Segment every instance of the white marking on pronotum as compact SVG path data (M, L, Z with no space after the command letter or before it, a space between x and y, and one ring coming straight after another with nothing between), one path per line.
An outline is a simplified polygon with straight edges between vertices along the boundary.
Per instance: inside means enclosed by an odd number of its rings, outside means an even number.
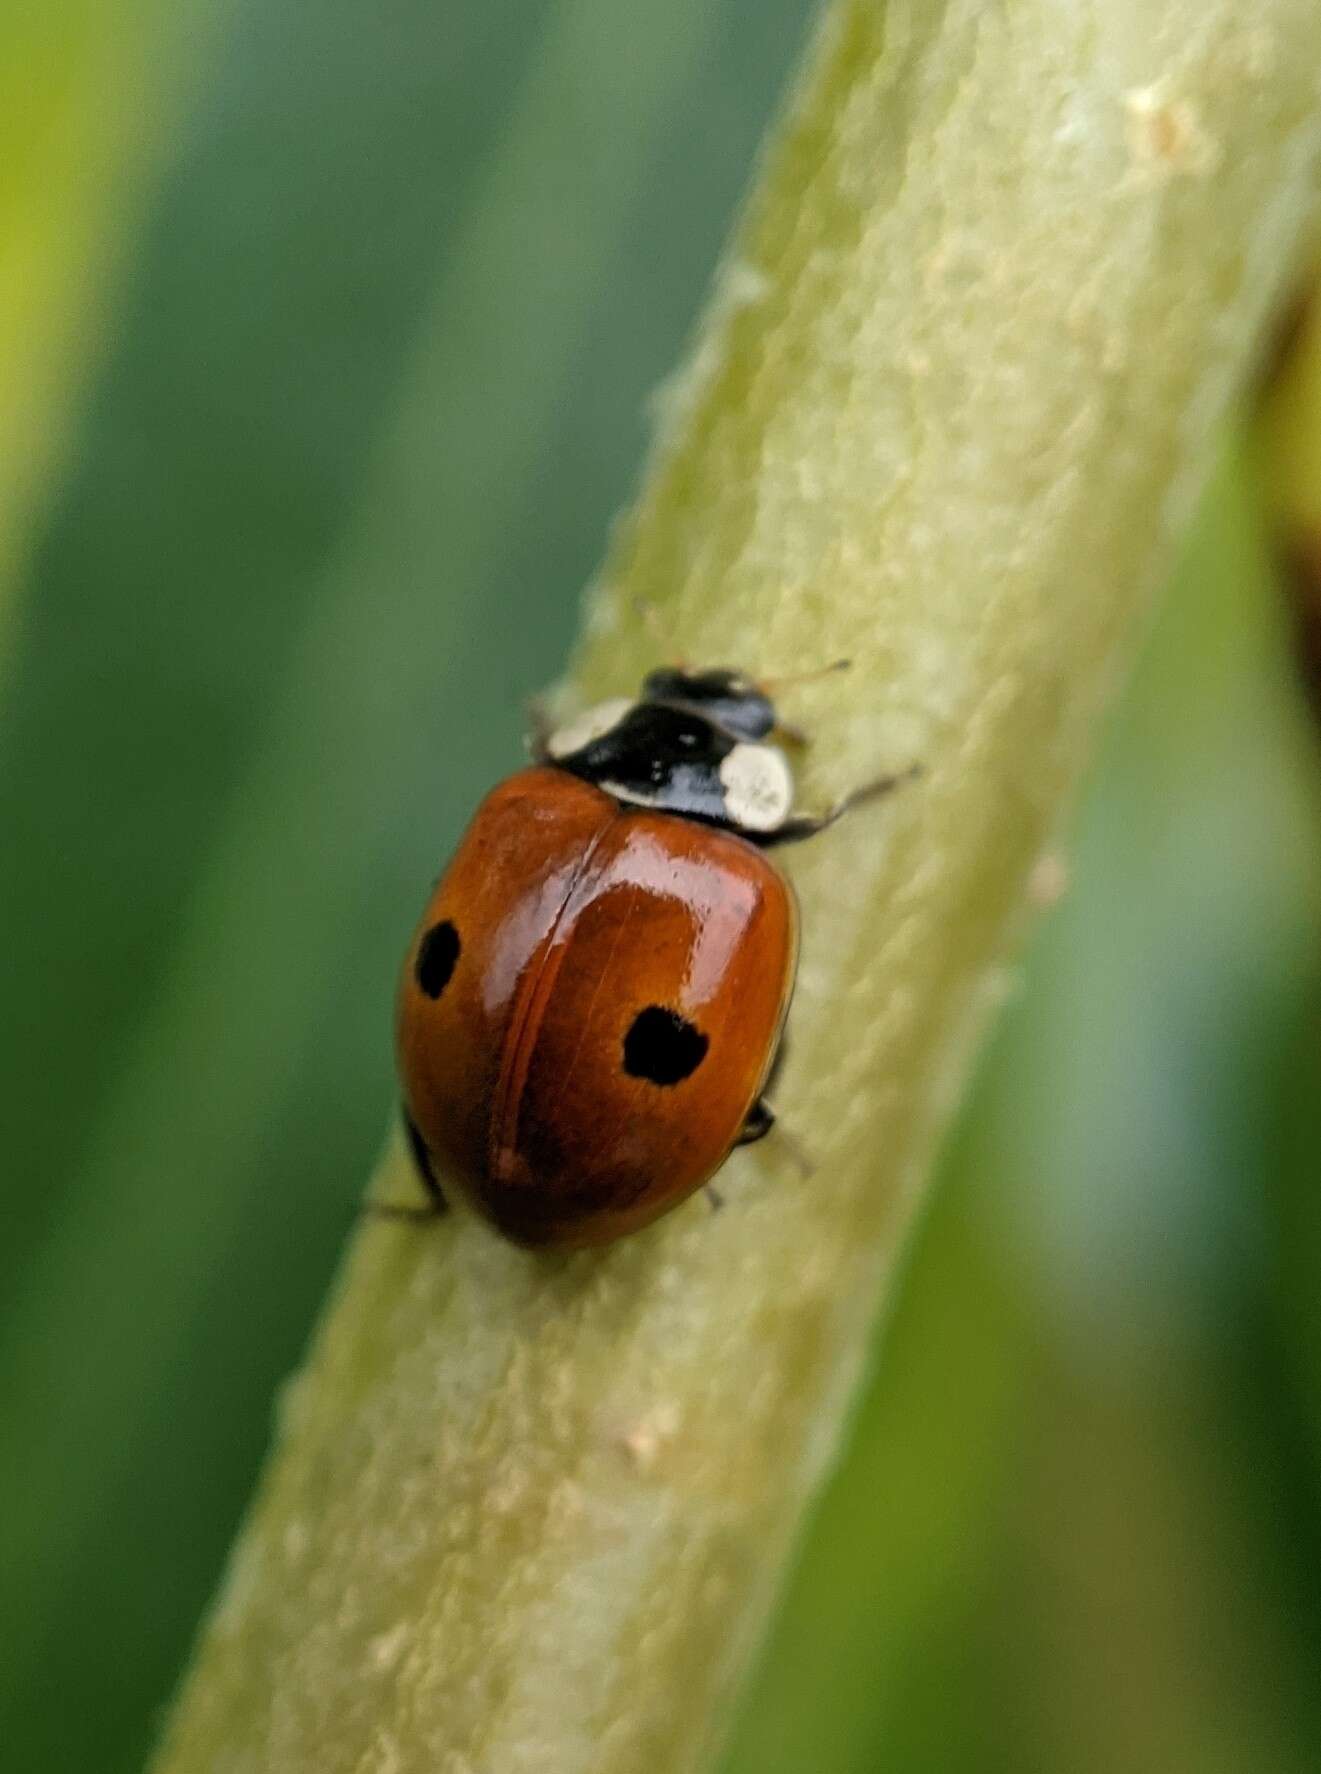
M619 723L633 705L632 699L622 697L610 699L593 706L554 731L547 742L547 752L551 758L559 759L579 750L607 733Z
M748 830L766 832L774 830L783 824L792 810L793 787L789 764L777 747L752 743L742 743L735 746L720 764L719 775L724 789L726 812L733 823Z
M629 785L602 778L598 785L602 791L627 804L645 807L659 807L664 805L665 798L663 788L649 789L639 784Z

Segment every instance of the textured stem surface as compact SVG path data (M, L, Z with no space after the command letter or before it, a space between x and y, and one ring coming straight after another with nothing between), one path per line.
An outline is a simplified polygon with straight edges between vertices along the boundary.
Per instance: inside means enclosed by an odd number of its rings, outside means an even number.
M792 855L805 944L779 1111L816 1166L805 1178L774 1139L731 1159L718 1215L700 1199L612 1251L549 1260L519 1253L459 1215L434 1230L369 1222L359 1231L308 1365L283 1402L278 1447L170 1726L159 1773L658 1774L707 1764L813 1488L832 1454L886 1280L1028 900L1033 865L1054 832L1177 526L1207 465L1215 421L1241 376L1309 213L1321 144L1316 0L1027 0L1018 5L846 1L832 9L738 235L689 365L665 393L652 471L608 559L567 696L619 692L656 656L659 625L673 654L776 674L850 655L852 672L785 695L788 714L813 732L802 797L816 805L872 775L921 762L922 780ZM399 1197L411 1187L395 1146L377 1190Z

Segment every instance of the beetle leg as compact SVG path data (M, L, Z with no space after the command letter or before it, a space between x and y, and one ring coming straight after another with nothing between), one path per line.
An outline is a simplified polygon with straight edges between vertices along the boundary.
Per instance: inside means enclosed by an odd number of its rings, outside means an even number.
M410 1150L420 1178L429 1196L429 1211L434 1214L448 1213L448 1205L441 1190L432 1165L430 1154L414 1121L405 1108L403 1112L404 1126Z
M402 1115L406 1137L418 1176L427 1194L427 1201L421 1205L369 1201L365 1210L376 1217L421 1221L430 1221L447 1214L449 1209L432 1167L430 1156L420 1133L407 1110L403 1108Z
M809 1178L814 1174L815 1164L798 1140L785 1126L783 1122L777 1122L775 1127L778 1143L803 1178Z
M750 1110L736 1142L738 1146L750 1145L766 1137L776 1125L776 1116L764 1097L759 1097Z
M781 1147L803 1176L810 1177L815 1167L797 1140L777 1117L764 1098L758 1098L749 1113L742 1130L735 1144L739 1146L754 1144L774 1132Z
M904 771L879 778L846 795L822 813L793 816L776 829L758 837L758 841L766 848L805 840L826 829L855 808L881 798L921 774L921 767L915 765Z

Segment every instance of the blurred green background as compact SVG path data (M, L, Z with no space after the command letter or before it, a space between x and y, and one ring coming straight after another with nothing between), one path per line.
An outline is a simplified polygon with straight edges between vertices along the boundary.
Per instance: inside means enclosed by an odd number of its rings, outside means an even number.
M806 0L390 0L369 12L340 0L54 0L0 15L0 1061L8 1151L0 1289L0 1763L26 1774L126 1774L139 1766L261 1459L275 1390L297 1360L391 1109L389 1009L396 959L423 890L483 786L517 758L521 699L557 673L610 518L629 491L647 435L647 397L675 361L811 11ZM1290 1770L1316 1767L1321 1731L1321 754L1296 692L1251 464L1229 438L1222 465L1067 846L1071 889L1028 955L913 1251L897 1316L743 1712L728 1774L894 1770Z

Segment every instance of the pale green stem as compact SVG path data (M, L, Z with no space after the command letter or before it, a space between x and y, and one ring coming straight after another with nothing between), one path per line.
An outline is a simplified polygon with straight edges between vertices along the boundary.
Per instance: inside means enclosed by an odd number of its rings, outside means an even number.
M367 1223L358 1234L308 1365L284 1402L277 1450L170 1727L158 1774L664 1774L708 1764L813 1489L834 1452L864 1349L980 1024L1004 987L1004 960L1150 593L1308 213L1321 146L1316 0L1026 0L1021 4L837 4L767 163L690 364L667 394L655 463L596 593L572 693L625 690L658 651L650 610L675 654L776 672L850 655L853 671L785 698L814 736L803 796L814 805L879 772L921 762L923 779L792 856L805 948L779 1109L816 1166L805 1178L773 1140L730 1161L723 1214L698 1201L609 1252L551 1259L519 1253L460 1215L438 1229ZM398 1196L411 1187L397 1146L377 1187Z

